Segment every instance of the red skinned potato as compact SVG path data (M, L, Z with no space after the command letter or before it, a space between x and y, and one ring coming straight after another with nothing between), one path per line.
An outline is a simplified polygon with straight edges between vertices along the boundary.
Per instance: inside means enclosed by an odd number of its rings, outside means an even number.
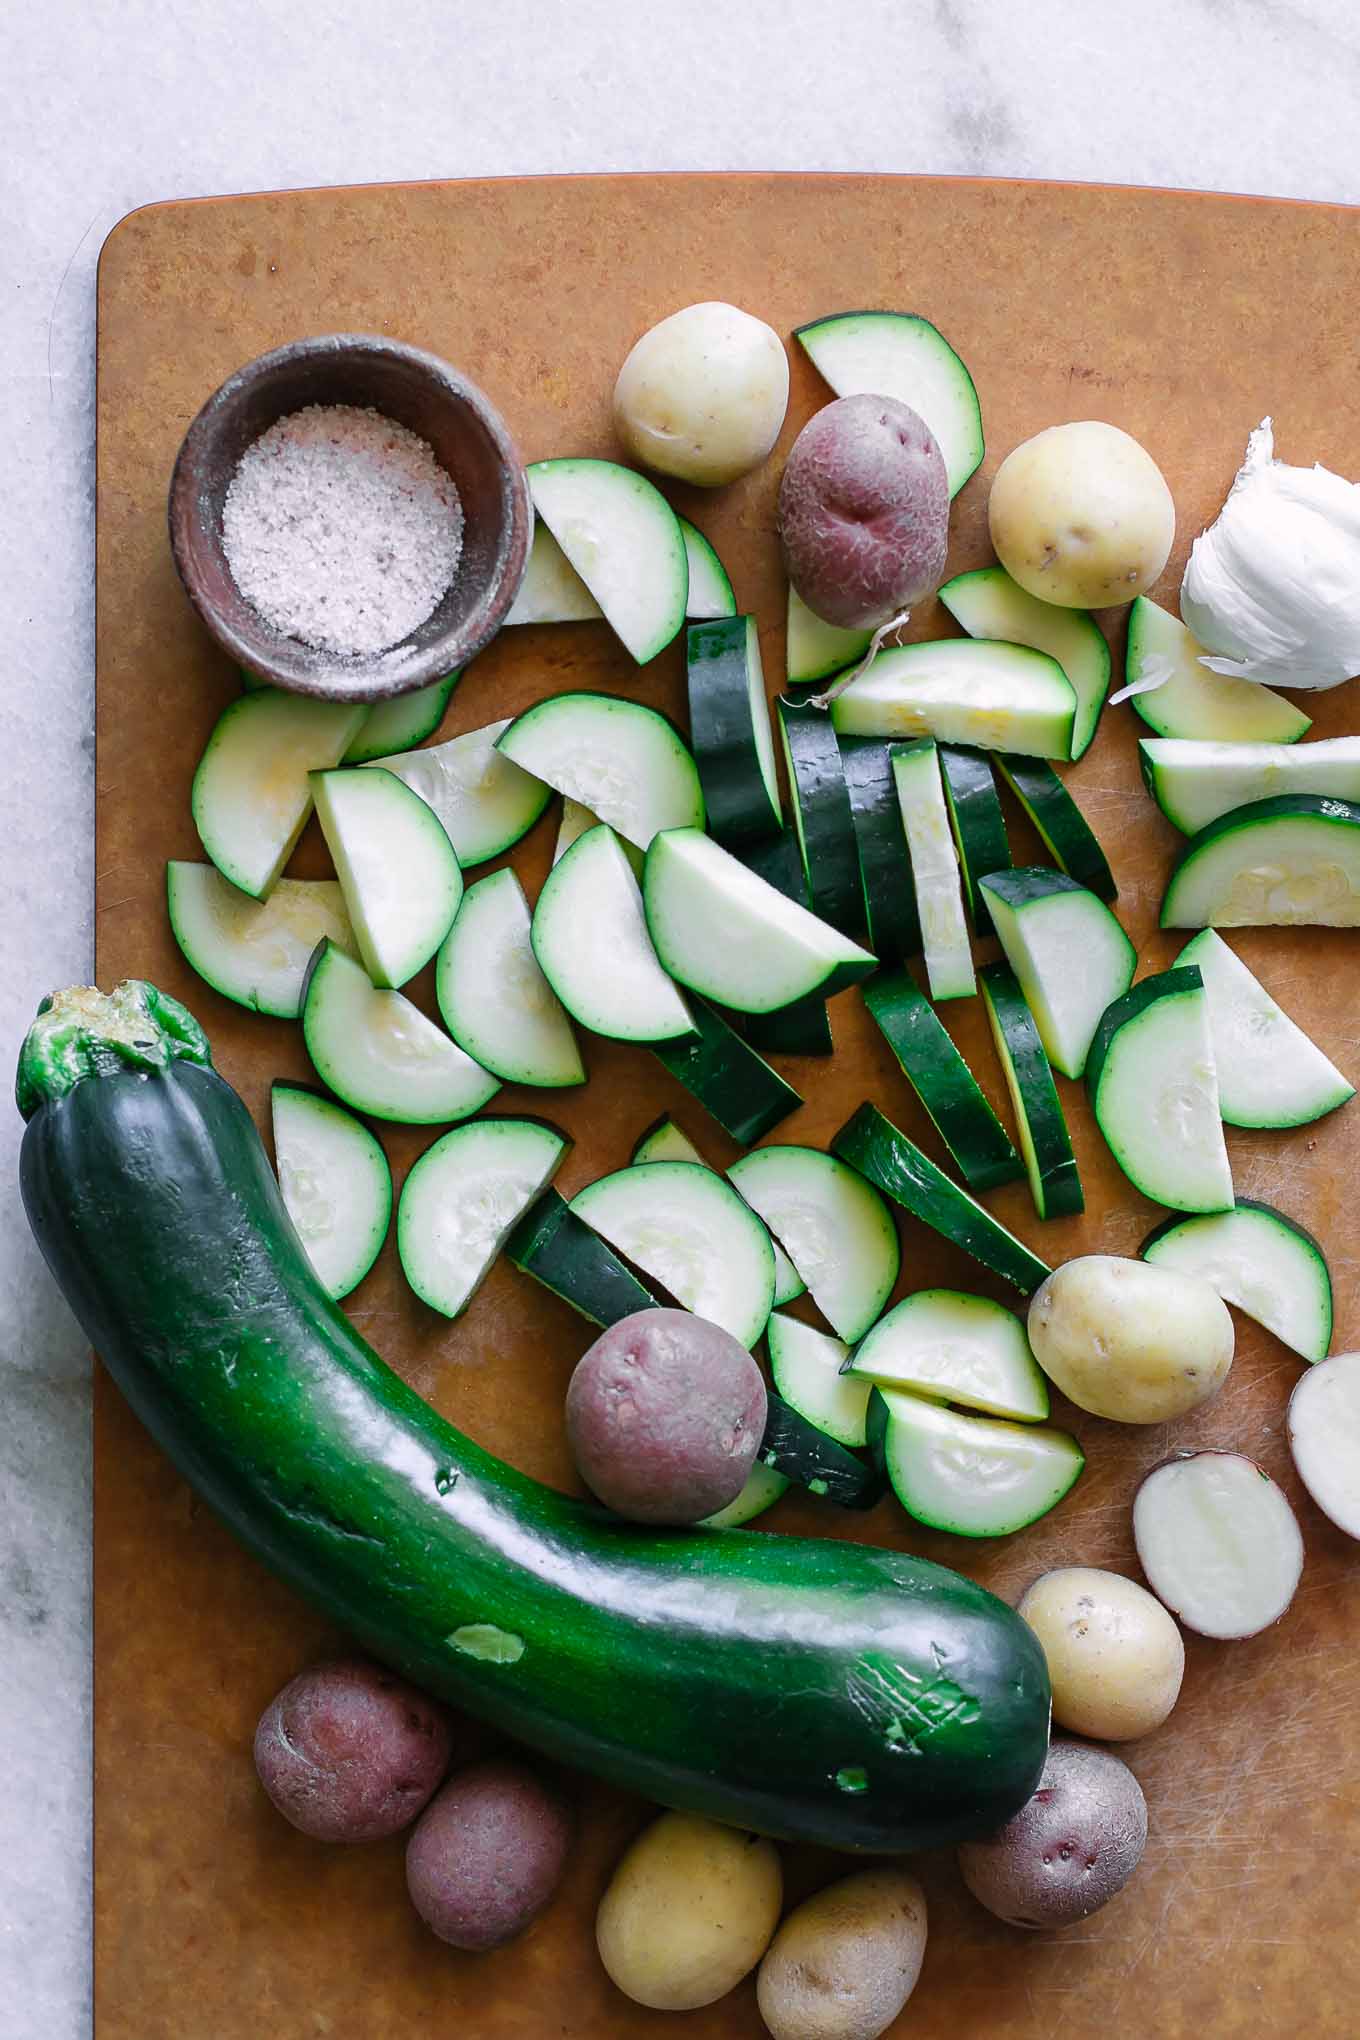
M875 629L934 591L943 575L948 539L949 489L944 460L934 434L914 410L893 398L861 394L838 399L815 414L796 439L783 472L778 501L778 524L787 576L806 606L826 622L847 629Z
M561 1880L573 1827L566 1804L523 1764L507 1759L493 1759L470 1767L451 1778L426 1810L407 1844L406 1861L408 1892L419 1915L439 1938L460 1949L478 1951L499 1947L521 1933L549 1902Z
M684 1310L657 1308L627 1316L603 1332L578 1363L567 1391L567 1434L582 1479L605 1504L630 1520L662 1524L693 1523L725 1507L742 1490L764 1431L767 1393L758 1367L745 1348L726 1330Z
M316 1840L349 1844L379 1839L406 1828L431 1798L447 1768L452 1750L449 1717L436 1702L379 1665L356 1658L326 1661L307 1668L280 1691L261 1716L254 1742L254 1760L262 1786L278 1810L300 1831Z
M1133 1874L1142 1858L1147 1836L1147 1808L1139 1783L1127 1766L1109 1752L1073 1742L1054 1741L1035 1794L996 1835L960 1846L957 1859L965 1883L980 1905L1011 1925L1036 1929L1066 1926L1089 1916L1115 1896Z

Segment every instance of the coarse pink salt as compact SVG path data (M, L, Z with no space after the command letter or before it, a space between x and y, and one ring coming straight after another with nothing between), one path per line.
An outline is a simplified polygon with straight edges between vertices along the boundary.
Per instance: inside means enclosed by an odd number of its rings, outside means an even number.
M223 506L223 541L228 565L242 595L275 630L342 658L378 652L401 641L430 616L454 579L462 549L463 511L456 486L425 439L370 407L310 405L278 420L245 450L230 481Z

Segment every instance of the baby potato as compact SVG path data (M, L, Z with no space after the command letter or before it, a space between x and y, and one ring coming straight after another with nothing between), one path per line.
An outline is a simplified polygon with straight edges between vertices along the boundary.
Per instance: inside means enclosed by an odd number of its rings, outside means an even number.
M407 1890L419 1915L439 1938L459 1949L479 1951L503 1945L523 1931L551 1900L562 1877L572 1834L571 1814L560 1797L524 1764L504 1757L472 1765L452 1777L425 1810L408 1843L406 1857Z
M766 460L783 424L789 392L788 362L780 337L765 323L727 302L704 302L684 307L653 326L636 342L619 370L612 409L617 435L633 459L658 472L707 488L729 483Z
M918 1881L901 1868L883 1866L857 1873L832 1884L798 1906L782 1923L761 1965L757 1985L758 2007L773 2040L878 2040L906 2004L918 1980L926 1947L927 1927L925 1898Z
M1061 1927L1085 1919L1114 1897L1135 1871L1143 1855L1147 1834L1147 1807L1134 1774L1113 1754L1072 1742L1053 1742L1036 1793L995 1836L960 1846L957 1859L964 1881L979 1904L1011 1925L1036 1929Z
M777 517L786 573L804 604L825 622L846 629L875 629L935 590L943 573L948 541L949 489L944 459L930 426L908 405L889 397L857 393L824 406L804 427L791 449L780 484Z
M1178 1698L1185 1665L1184 1643L1176 1623L1159 1601L1139 1584L1120 1575L1095 1568L1069 1567L1045 1573L1025 1591L1017 1610L1041 1641L1049 1668L1054 1720L1064 1729L1103 1741L1129 1741L1150 1733L1167 1719Z
M782 1898L782 1870L777 1852L768 1840L689 1813L669 1812L660 1816L634 1841L617 1866L597 1913L597 1944L602 1962L613 1983L632 2000L654 2009L677 2011L708 2005L732 1990L762 1957L778 1922Z
M1133 1424L1159 1423L1183 1415L1217 1393L1229 1371L1234 1351L1234 1331L1229 1311L1216 1291L1203 1278L1124 1257L1093 1255L1070 1260L1045 1279L1030 1303L1027 1328L1031 1347L1041 1368L1075 1405L1098 1417Z
M768 1406L763 1377L751 1354L725 1329L684 1310L656 1308L633 1313L605 1330L578 1362L567 1391L566 1423L573 1454L582 1477L604 1504L633 1521L692 1524L730 1504L744 1487L764 1430Z
M1013 450L999 468L991 488L988 510L992 544L1002 565L1021 586L1041 600L1062 607L1093 608L1129 602L1156 582L1166 565L1174 538L1175 510L1170 491L1155 461L1133 437L1116 427L1096 420L1050 426Z
M254 1760L260 1782L277 1809L297 1830L318 1841L358 1844L395 1834L415 1819L435 1791L449 1763L452 1738L449 1716L440 1704L378 1664L356 1657L311 1664L280 1690L261 1715L254 1739Z

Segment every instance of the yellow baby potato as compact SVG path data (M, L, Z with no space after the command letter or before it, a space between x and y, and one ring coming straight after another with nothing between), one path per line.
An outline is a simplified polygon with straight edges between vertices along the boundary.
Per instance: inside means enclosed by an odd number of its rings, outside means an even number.
M703 302L676 311L643 334L626 357L618 376L612 404L617 435L633 460L660 473L707 488L729 483L762 463L768 457L783 424L789 392L789 364L781 340L771 327L736 307L722 302Z
M1155 583L1165 567L1175 535L1175 508L1168 486L1155 462L1137 441L1119 428L1095 420L1050 427L1015 448L1002 464L992 484L988 509L992 543L998 558L1016 582L1039 599L1060 607L1093 608L1128 603Z
M1179 1695L1185 1664L1184 1642L1173 1618L1154 1596L1130 1578L1096 1568L1068 1567L1044 1574L1027 1589L1017 1610L1039 1638L1047 1658L1053 1694L1053 1718L1063 1728L1095 1740L1126 1741L1146 1735L1166 1721Z
M1093 1255L1070 1260L1047 1277L1030 1303L1027 1326L1031 1347L1040 1367L1073 1404L1095 1416L1133 1424L1160 1423L1182 1415L1215 1395L1227 1376L1235 1349L1231 1316L1218 1293L1203 1278L1117 1256Z
M846 1877L809 1898L785 1919L761 1965L757 1988L759 2010L773 2040L879 2040L909 1999L920 1973L927 1939L926 1899L917 1880L899 1867L881 1866Z
M782 1901L782 1870L777 1852L770 1841L689 1813L669 1812L660 1816L634 1841L617 1866L596 1915L597 1946L604 1966L614 1984L634 2001L654 2009L676 2011L708 2005L732 1990L760 1960L777 1925Z

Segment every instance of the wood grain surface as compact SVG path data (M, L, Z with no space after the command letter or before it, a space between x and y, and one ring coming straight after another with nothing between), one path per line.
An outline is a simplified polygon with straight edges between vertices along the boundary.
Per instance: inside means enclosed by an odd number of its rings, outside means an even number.
M353 189L175 204L133 213L106 243L100 267L98 422L98 981L146 975L189 1003L208 1029L219 1066L265 1124L269 1080L309 1074L297 1028L242 1012L197 981L172 944L162 905L165 859L199 856L187 798L194 761L236 682L178 590L165 537L165 491L178 442L198 405L239 362L295 336L345 328L387 333L435 350L472 375L504 410L525 456L612 452L608 404L617 363L645 326L692 299L731 298L785 331L821 313L868 304L919 310L936 321L971 365L982 400L989 454L954 506L950 572L985 563L987 481L1008 449L1043 425L1091 416L1118 423L1149 447L1174 489L1179 538L1158 596L1173 605L1188 542L1220 505L1252 426L1272 411L1282 457L1360 473L1356 324L1360 225L1345 209L1114 189L891 178L604 177ZM101 1375L96 1424L97 2007L99 2040L390 2040L413 2033L487 2039L759 2035L753 1988L681 2020L632 2007L607 1984L594 1954L591 1917L610 1866L647 1809L580 1779L580 1845L566 1891L520 1944L485 1958L455 1954L427 1935L405 1901L401 1844L328 1850L293 1833L262 1798L249 1759L255 1717L279 1684L335 1639L200 1508ZM1183 1700L1165 1728L1126 1752L1149 1797L1152 1838L1135 1883L1087 1925L1041 1937L1004 1928L970 1902L948 1856L921 1859L932 1925L922 1982L894 2033L1007 2040L1140 2032L1166 2039L1357 2031L1360 1970L1353 1927L1360 1834L1360 1574L1355 1547L1306 1502L1291 1471L1282 1420L1300 1362L1241 1318L1235 1368L1219 1399L1176 1427L1119 1428L1055 1404L1088 1452L1086 1477L1053 1516L1015 1538L975 1544L918 1531L890 1498L866 1519L795 1497L765 1519L772 1531L874 1539L960 1567L1010 1599L1047 1566L1077 1561L1136 1573L1128 1513L1138 1475L1173 1446L1210 1443L1254 1453L1297 1503L1308 1550L1303 1585L1285 1621L1257 1640L1222 1646L1191 1640ZM505 1265L454 1327L428 1313L403 1286L392 1241L349 1307L365 1334L434 1404L481 1442L550 1482L572 1485L559 1411L584 1321ZM504 632L455 690L442 734L470 729L562 688L603 688L684 714L683 646L639 671L601 624ZM1239 1191L1276 1202L1319 1234L1336 1282L1336 1350L1360 1341L1353 1207L1360 1105L1308 1129L1228 1136ZM1112 709L1070 783L1111 854L1142 971L1164 967L1183 939L1156 933L1156 907L1177 839L1139 787L1134 713ZM645 1051L591 1040L589 1087L546 1104L577 1141L560 1179L566 1193L627 1159L639 1130L668 1110L718 1163L735 1150ZM784 452L826 391L795 349L787 427L765 470L717 494L675 490L727 562L742 607L756 611L771 683L781 674L783 601L772 509ZM834 1002L835 1060L783 1064L808 1101L773 1137L823 1143L865 1096L945 1158L853 991ZM1261 930L1233 942L1342 1068L1360 1074L1355 935ZM1132 1252L1158 1215L1113 1167L1078 1087L1062 1083L1089 1200L1086 1219L1040 1225L1020 1184L988 1203L1051 1263L1082 1251ZM990 1287L980 1268L906 1223L902 1286ZM1000 1079L976 1000L947 1007L949 1025L995 1103ZM548 865L553 809L511 857L532 893ZM831 1856L786 1851L789 1892L800 1897L837 1871ZM1357 727L1351 686L1317 698L1316 736ZM385 1131L398 1181L431 1133ZM291 867L306 876L327 868L313 828ZM923 636L955 633L934 602L912 626ZM544 1110L543 1096L507 1088L496 1109ZM459 1750L493 1747L494 1731L466 1724ZM1038 849L1011 807L1016 862Z

